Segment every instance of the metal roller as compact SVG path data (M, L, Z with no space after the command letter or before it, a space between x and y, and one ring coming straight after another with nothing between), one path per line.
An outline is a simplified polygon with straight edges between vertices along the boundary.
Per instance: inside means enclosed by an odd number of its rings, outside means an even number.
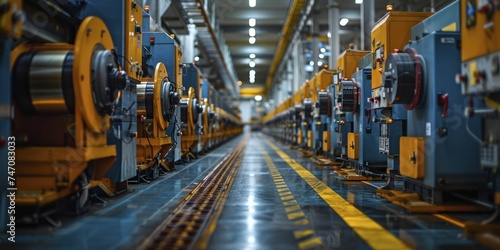
M330 116L331 114L331 101L327 92L325 91L322 91L318 92L318 109L319 115L325 115Z
M75 110L75 98L73 73L74 63L74 51L64 50L58 51L44 51L26 52L19 56L14 64L13 75L14 96L18 107L25 115L58 114L74 114ZM119 95L119 91L127 85L128 78L125 72L118 69L113 54L109 51L104 49L100 46L96 46L92 59L91 65L92 89L92 95L97 112L101 115L111 114L113 111L114 104Z
M154 95L155 89L154 82L148 82L137 85L137 110L138 114L145 114L147 119L153 119L154 113ZM174 111L175 106L179 103L179 99L178 94L175 90L175 84L163 79L160 87L160 91L161 113L163 120L169 121Z
M296 104L294 107L294 119L295 121L299 121L301 120L301 116L302 106L300 104Z
M198 123L199 117L199 113L200 115L203 111L203 107L202 106L198 104L198 102L197 98L193 98L192 101L192 107L193 121L195 124Z
M304 120L312 118L313 107L312 100L309 98L305 98L307 99L304 99L302 107L302 119Z
M13 88L16 104L23 113L28 115L41 114L73 114L75 109L75 98L73 88L72 68L73 62L73 51L50 51L28 52L19 56L14 66L13 73Z
M420 95L422 91L423 83L422 85L423 73L422 67L423 59L412 49L408 49L403 52L390 54L386 61L385 70L383 74L383 84L385 93L389 103L394 104L403 104L407 110L411 110L417 106L420 101Z
M350 112L354 113L358 110L359 102L359 91L357 83L352 80L343 80L340 84L340 90L337 97L337 101L339 105L339 108L341 112Z
M140 114L145 114L147 119L153 119L153 109L154 109L153 105L154 83L152 82L145 82L147 83L138 84L136 88L137 88L137 113Z
M177 91L176 92L176 87L175 83L170 82L165 79L163 79L162 84L162 88L160 93L162 110L162 114L163 118L167 121L171 121L170 120L174 113L175 109L175 107L179 104L180 100L180 97Z

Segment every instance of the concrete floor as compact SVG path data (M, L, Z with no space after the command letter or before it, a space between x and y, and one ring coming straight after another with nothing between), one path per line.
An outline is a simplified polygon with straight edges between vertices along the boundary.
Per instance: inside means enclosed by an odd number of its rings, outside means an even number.
M359 182L347 182L338 180L328 168L318 167L308 159L302 157L295 151L258 133L253 133L246 146L242 162L215 230L209 243L209 249L370 249L483 249L482 245L465 237L462 229L432 215L413 215L377 196L373 187ZM133 249L158 226L161 221L198 182L203 179L223 156L237 145L243 136L236 138L190 164L178 166L176 172L168 174L150 184L130 185L130 191L116 198L107 199L108 203L104 208L92 207L91 212L79 217L62 216L63 227L56 228L46 225L35 227L18 226L16 245L2 245L0 248L35 249ZM1 244L5 244L4 234Z

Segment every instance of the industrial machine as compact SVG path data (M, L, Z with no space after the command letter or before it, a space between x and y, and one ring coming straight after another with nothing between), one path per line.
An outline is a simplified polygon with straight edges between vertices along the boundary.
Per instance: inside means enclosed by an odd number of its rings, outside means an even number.
M446 200L445 192L455 190L472 190L476 191L485 190L487 178L476 165L479 160L479 151L471 151L467 145L472 145L476 142L469 136L464 136L469 131L474 134L480 134L479 117L470 119L466 122L461 111L463 107L456 110L451 108L462 107L467 100L461 94L460 86L456 85L453 80L455 75L460 71L460 48L457 44L460 40L460 33L456 31L441 31L442 28L459 21L458 1L418 24L412 31L411 41L404 51L390 54L387 58L383 78L385 95L389 103L399 106L404 106L408 112L407 135L400 138L400 172L404 179L404 191L418 193L422 199L432 203L439 204ZM427 30L423 33L418 26L423 26L429 29L428 23L433 23L435 30ZM436 25L439 21L443 27Z
M334 83L334 101L333 114L336 125L336 138L334 138L336 144L340 147L341 153L341 159L347 160L348 148L348 134L353 132L353 114L356 114L349 109L348 104L344 99L344 95L348 95L357 96L358 92L352 92L355 89L347 88L347 84L342 84L344 79L350 79L352 75L356 72L359 59L368 53L367 51L354 50L354 44L351 43L349 48L338 56L337 61L336 81ZM355 105L359 105L356 102Z
M335 71L324 68L314 76L315 88L312 92L316 93L314 104L314 110L313 114L315 122L313 127L314 135L314 154L318 164L323 165L328 165L332 163L330 156L331 143L330 121L332 106L332 101L327 91L333 80L333 75Z
M0 84L2 88L0 95L0 156L4 159L0 165L0 178L3 180L8 180L9 177L14 178L15 171L15 150L16 144L15 137L11 137L11 119L13 115L11 112L11 72L9 67L10 63L10 51L12 48L12 39L19 39L22 34L22 18L24 14L22 7L22 2L18 0L5 1L0 4L3 10L0 20L1 25L0 28L0 59L2 67L0 69ZM8 215L13 215L8 210L10 199L7 195L8 188L14 188L6 181L0 182L0 230L6 233L7 221Z
M116 146L109 144L106 135L111 126L110 119L121 91L130 84L126 72L121 69L110 32L105 23L97 16L84 16L80 19L75 19L60 9L56 9L56 13L45 27L36 29L31 19L26 22L27 30L36 31L25 36L11 52L11 69L15 115L13 120L12 135L16 137L16 183L18 190L16 202L27 214L33 222L38 222L41 216L50 222L49 213L58 210L58 205L64 205L66 210L78 214L85 210L89 201L89 189L97 186L113 164L116 157ZM32 11L43 11L42 3L24 3L24 7ZM59 27L55 33L53 27ZM28 19L33 17L26 14Z
M153 153L146 149L151 147L151 141L146 137L140 140L140 147L145 149L141 151L144 155L138 155L139 171L146 166L161 166L161 169L154 170L152 177L156 178L160 170L171 171L175 169L175 163L181 159L181 115L179 103L182 95L182 74L181 67L182 55L179 47L171 36L167 35L163 30L155 31L150 31L150 16L147 12L143 12L142 38L143 46L143 64L144 76L149 78L148 84L152 84L158 79L163 79L164 84L160 85L163 105L162 115L165 120L165 127L161 126L161 131L147 130L148 133L152 133L159 138L164 138L157 142L162 145L160 155L156 155L160 152L153 149ZM162 70L158 71L158 63L164 64L166 72ZM150 159L154 156L156 163L152 165L150 161L144 159ZM151 94L150 88L147 92ZM149 130L153 128L148 125ZM138 143L138 154L140 152ZM160 76L156 73L163 74Z
M295 113L294 104L294 98L291 96L289 96L286 101L286 105L285 106L286 108L284 121L285 131L285 142L289 145L293 145L294 143L294 138L295 130L293 125L294 123L294 111Z
M312 148L313 140L312 133L313 133L312 129L313 115L313 103L311 97L312 97L311 92L311 83L308 79L299 90L301 97L301 130L299 133L301 137L301 143L299 146L304 156L311 156L310 149Z
M365 176L376 177L381 177L380 175L386 168L386 157L379 153L378 147L373 145L378 145L378 141L380 136L380 123L374 123L371 118L370 104L367 99L371 96L371 66L364 67L354 74L350 81L346 81L342 83L342 87L352 85L352 87L357 88L358 96L358 104L351 108L353 115L353 132L348 134L348 157L351 167L356 170L356 178L365 180ZM348 101L348 96L343 94L343 100ZM369 53L367 56L370 57Z
M338 63L338 65L344 65L345 72L353 73L351 78L344 77L339 84L339 91L337 108L341 111L352 116L352 132L347 133L347 160L353 171L347 171L343 172L343 177L348 180L366 180L369 175L370 178L377 177L381 177L386 167L386 160L384 156L379 153L378 148L373 145L378 145L378 141L380 129L380 124L371 122L371 115L370 104L367 99L371 96L371 66L367 63L363 63L372 56L366 51L353 51L347 50L343 53L344 63ZM360 70L354 73L354 70L359 64ZM360 63L355 65L354 61Z
M203 124L202 145L203 151L207 151L212 148L213 143L214 133L215 113L215 109L212 100L211 96L214 89L212 85L205 79L203 79L201 93L203 101Z
M500 177L498 173L500 166L499 158L500 152L500 118L499 114L500 106L500 31L494 27L500 25L500 11L498 3L494 1L469 1L461 0L460 4L461 42L461 73L456 75L456 81L462 86L462 93L469 96L468 105L465 109L466 125L480 117L482 130L481 134L471 130L468 137L474 139L472 144L479 148L479 168L492 174L491 182L493 187L493 196L489 199L495 206L495 213L487 220L482 223L467 223L466 228L466 233L475 237L484 233L493 233L497 235L500 230L499 220L500 216ZM469 153L477 153L469 148ZM482 104L481 108L476 107L478 103Z
M406 12L390 11L376 23L371 33L372 46L371 50L372 56L372 96L368 99L371 105L373 121L380 123L379 152L383 154L387 155L387 170L390 176L386 188L393 189L394 176L399 172L399 138L406 135L407 111L401 106L393 107L388 100L382 76L385 71L386 64L386 60L391 53L395 50L402 50L410 39L410 29L412 27L431 15L431 13L417 12Z
M83 17L88 16L97 16L103 20L110 28L110 34L115 44L114 54L116 54L117 60L129 77L129 82L125 88L121 91L118 101L114 104L111 127L107 134L108 144L116 145L117 151L117 159L113 165L102 180L99 186L107 195L112 196L127 190L128 180L136 175L136 145L137 125L137 100L136 85L140 83L142 79L143 73L141 69L142 61L142 45L141 40L142 12L142 6L135 0L128 0L108 4L101 1L87 1L85 5L79 4L79 1L71 1L74 7L68 4L61 6L67 9L71 15ZM117 11L107 12L106 9L122 10L124 11ZM134 17L132 20L130 16Z
M300 89L294 93L293 98L293 104L292 125L292 147L296 147L302 143L302 114L301 116L302 108L302 95Z
M166 130L173 115L175 107L179 102L179 97L174 83L170 82L166 68L163 63L157 63L155 70L153 75L146 74L142 83L137 86L138 110L137 109L138 123L137 148L137 182L143 181L147 182L149 180L158 178L163 169L167 171L172 171L174 162L167 162L164 158L168 151L172 149L172 137L167 136Z
M197 67L190 64L186 64L183 70L183 84L187 91L180 101L181 115L182 147L181 156L184 161L188 162L192 159L197 158L198 154L198 144L201 140L201 113L203 112L203 108L198 101L201 100L201 74Z

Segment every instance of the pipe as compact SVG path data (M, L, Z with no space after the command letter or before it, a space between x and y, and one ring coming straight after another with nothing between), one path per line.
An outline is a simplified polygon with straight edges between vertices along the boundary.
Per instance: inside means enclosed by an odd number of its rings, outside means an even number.
M484 202L467 197L454 192L451 192L452 195L463 200L480 206L488 209L492 211L495 209L495 205Z

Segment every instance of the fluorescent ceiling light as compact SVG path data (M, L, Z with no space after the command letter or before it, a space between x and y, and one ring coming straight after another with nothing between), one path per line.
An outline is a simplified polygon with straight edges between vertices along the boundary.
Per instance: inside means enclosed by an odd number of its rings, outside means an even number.
M256 73L256 71L254 70L250 70L249 73L249 75L255 75Z
M195 56L194 59L194 61L199 61L200 58L197 56Z
M320 48L320 52L323 53L327 52L326 51L326 49L324 48Z
M252 53L252 54L249 55L250 58L253 59L257 56L256 55Z
M250 28L249 31L249 36L254 37L256 35L256 31L255 28Z
M255 67L255 62L254 61L250 61L249 64L249 65L251 68Z
M320 54L318 55L320 59L323 59L324 58L324 54Z
M256 38L254 37L250 37L249 40L250 45L251 44L255 44L256 40Z
M311 61L310 60L309 65L313 66L315 64L313 63L315 62Z
M355 4L362 4L363 2L363 0L355 0Z
M250 18L249 21L249 25L250 27L254 27L256 24L256 19L254 18Z
M249 82L253 84L254 82L255 84L255 80L254 79L250 79Z
M257 101L260 101L264 98L260 95L257 95L253 98Z
M322 61L318 61L317 64L318 66L322 66L323 64L323 62Z
M328 32L327 35L328 38L331 38L331 32Z
M349 21L350 20L346 18L342 18L339 23L341 26L345 26Z
M256 0L249 0L249 7L255 7L256 5Z

